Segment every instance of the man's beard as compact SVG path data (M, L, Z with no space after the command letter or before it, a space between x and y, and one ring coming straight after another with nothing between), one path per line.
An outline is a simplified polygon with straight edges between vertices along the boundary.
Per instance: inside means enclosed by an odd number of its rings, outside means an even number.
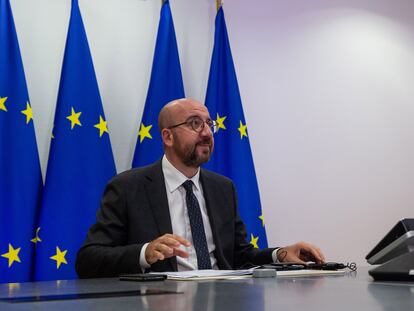
M178 146L174 148L176 153L180 159L186 166L191 167L198 167L205 163L209 161L213 150L213 139L206 139L202 140L191 146L188 145L183 147L177 135L175 138ZM204 152L197 154L196 150L198 145L208 145L208 152Z

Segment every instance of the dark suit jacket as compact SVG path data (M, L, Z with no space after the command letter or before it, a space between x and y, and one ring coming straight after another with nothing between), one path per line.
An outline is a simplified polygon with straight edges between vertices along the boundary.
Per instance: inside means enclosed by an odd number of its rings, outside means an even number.
M77 255L76 270L80 278L95 277L106 277L117 276L122 273L137 273L142 271L139 265L139 255L143 245L166 233L172 233L172 228L164 179L160 160L154 164L143 168L133 169L120 174L113 178L107 185L97 216L97 222L89 230L87 238ZM246 240L246 232L245 227L238 214L236 191L231 180L207 170L201 168L200 177L216 248L215 253L219 269L236 269L248 263L258 265L271 262L272 249L259 250L254 248ZM151 266L151 271L177 271L177 259L173 257L162 261L157 262Z

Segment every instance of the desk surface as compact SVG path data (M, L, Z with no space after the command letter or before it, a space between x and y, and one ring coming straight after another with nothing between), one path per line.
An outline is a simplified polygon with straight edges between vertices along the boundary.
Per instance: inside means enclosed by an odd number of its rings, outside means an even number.
M373 282L367 272L368 268L359 268L357 273L348 273L343 276L332 276L285 278L249 279L226 281L214 281L182 282L172 281L143 283L119 281L115 279L98 279L57 281L30 283L22 283L0 284L0 298L17 297L39 295L48 295L90 293L139 290L143 291L157 289L179 293L159 295L119 297L21 303L0 302L0 310L25 310L29 309L50 310L113 310L117 309L128 310L157 310L161 311L190 310L204 311L215 310L231 311L294 310L318 311L325 310L365 310L414 310L414 283L390 282Z

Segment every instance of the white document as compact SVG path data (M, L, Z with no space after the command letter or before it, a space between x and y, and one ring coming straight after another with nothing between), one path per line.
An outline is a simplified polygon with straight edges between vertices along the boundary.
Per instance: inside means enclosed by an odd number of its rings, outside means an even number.
M253 269L239 270L216 270L212 269L204 270L197 270L174 272L165 272L161 273L157 272L151 273L156 274L160 274L167 275L167 278L173 280L203 280L226 279L237 279L251 277L253 272L254 268Z
M203 280L231 280L247 278L251 278L253 273L254 268L250 269L242 270L195 270L176 272L149 272L152 274L160 274L167 275L167 279L172 280L190 281ZM340 275L344 275L346 271L342 270L311 270L306 269L302 270L298 270L276 271L276 277L302 277L319 276Z

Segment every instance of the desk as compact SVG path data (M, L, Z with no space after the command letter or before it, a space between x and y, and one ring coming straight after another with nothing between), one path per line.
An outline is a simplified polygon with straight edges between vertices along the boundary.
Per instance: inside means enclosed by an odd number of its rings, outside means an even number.
M33 295L46 295L105 292L157 289L181 293L174 294L103 298L21 303L0 302L0 310L25 310L29 309L40 310L140 310L170 311L181 310L201 311L220 310L224 311L303 310L309 311L336 310L368 311L373 310L414 310L414 283L401 283L373 282L368 273L368 267L358 268L357 274L350 272L343 276L334 276L287 278L249 279L228 281L215 281L181 282L171 281L146 283L124 282L113 279L99 279L56 281L32 283L26 283L0 284L0 298L28 296Z

